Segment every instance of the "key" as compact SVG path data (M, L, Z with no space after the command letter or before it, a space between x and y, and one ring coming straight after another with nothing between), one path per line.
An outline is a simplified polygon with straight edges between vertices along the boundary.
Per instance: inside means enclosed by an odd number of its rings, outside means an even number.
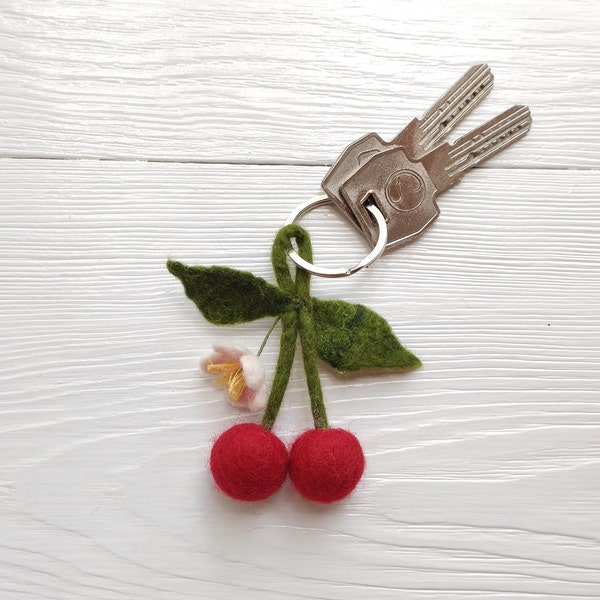
M493 85L493 76L486 63L472 67L437 101L428 109L421 119L414 119L389 143L384 142L376 133L366 135L347 147L323 179L322 187L325 192L356 226L360 227L351 209L347 205L340 191L342 184L371 158L380 152L399 146L404 147L408 155L413 158L418 158L428 152L477 106L490 91Z
M373 202L386 219L388 231L388 249L408 242L419 236L440 215L436 200L439 195L455 184L472 168L481 163L524 136L531 127L530 110L525 106L515 106L452 143L444 143L418 159L411 156L405 147L399 146L380 151L354 173L341 187L341 194L363 232L375 246L379 232L365 206Z

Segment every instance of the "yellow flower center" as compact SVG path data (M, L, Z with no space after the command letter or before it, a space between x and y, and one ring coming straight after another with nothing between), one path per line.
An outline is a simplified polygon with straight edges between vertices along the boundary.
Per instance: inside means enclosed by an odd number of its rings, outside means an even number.
M215 382L218 385L227 387L228 394L235 405L241 396L246 387L246 383L243 374L242 368L239 362L233 360L232 362L218 363L216 364L210 363L205 367L209 373L219 375Z

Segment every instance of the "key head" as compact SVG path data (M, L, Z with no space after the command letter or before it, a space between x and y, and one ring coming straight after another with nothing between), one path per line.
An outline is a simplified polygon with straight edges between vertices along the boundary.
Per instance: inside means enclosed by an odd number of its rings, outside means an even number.
M374 245L377 240L377 228L365 206L372 202L377 206L386 219L388 230L388 248L406 243L419 236L439 215L439 209L436 202L437 188L424 165L419 161L411 159L403 148L395 147L376 154L341 186L341 193L347 205L351 209L363 232Z
M343 212L355 226L361 228L352 211L347 205L340 191L341 186L365 163L380 152L401 146L412 159L419 159L436 147L447 134L469 113L473 110L489 92L493 84L493 77L488 66L483 64L472 67L441 96L425 113L421 119L414 119L389 143L384 142L376 133L370 133L348 146L329 171L322 182L322 188L328 196Z
M322 181L322 187L324 191L349 218L355 226L360 227L353 212L349 208L346 204L341 194L341 187L343 183L371 158L382 150L386 149L389 146L375 133L371 133L362 137L347 147L332 166Z

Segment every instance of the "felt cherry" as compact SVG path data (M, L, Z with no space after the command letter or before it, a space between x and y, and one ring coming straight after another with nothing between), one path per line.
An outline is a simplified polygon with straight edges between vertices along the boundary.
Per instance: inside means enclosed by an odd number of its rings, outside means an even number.
M289 469L291 481L298 492L304 497L310 500L323 503L331 503L342 499L352 492L362 476L365 465L365 458L359 441L352 433L340 428L314 429L304 432L293 444L290 451Z
M240 347L216 346L214 355L202 364L206 371L217 376L216 382L225 386L232 404L254 410L265 407L261 425L253 424L237 425L222 434L214 444L210 459L210 468L217 486L226 494L238 500L253 501L267 498L281 487L289 469L292 482L301 495L313 501L329 503L342 499L352 492L363 474L365 463L363 451L356 437L343 429L330 429L317 364L319 357L341 372L377 367L411 368L420 365L419 360L402 346L385 319L364 306L336 300L319 300L310 294L311 269L300 267L290 271L290 251L294 250L304 262L312 263L312 249L309 234L297 224L291 222L279 231L274 241L271 256L277 287L247 272L223 267L195 267L168 260L168 270L182 281L187 296L194 302L208 321L218 325L236 324L268 316L276 317L255 357ZM291 374L298 336L300 341L308 391L315 430L306 431L293 443L290 458L284 445L271 431L277 418ZM264 371L257 358L277 323L281 323L280 349L268 399L263 377Z
M246 501L257 501L265 499L275 493L284 483L288 469L288 452L283 442L268 429L260 425L252 423L237 424L221 434L214 444L210 455L210 468L217 486L227 495L237 500Z

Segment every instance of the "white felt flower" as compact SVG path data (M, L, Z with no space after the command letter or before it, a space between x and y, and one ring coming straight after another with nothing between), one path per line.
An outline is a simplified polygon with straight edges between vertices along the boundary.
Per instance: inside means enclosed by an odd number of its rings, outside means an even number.
M259 357L245 348L231 345L215 345L211 356L201 361L201 368L208 373L218 376L214 383L227 388L228 398L232 405L252 411L262 411L266 405L267 398L264 369Z

